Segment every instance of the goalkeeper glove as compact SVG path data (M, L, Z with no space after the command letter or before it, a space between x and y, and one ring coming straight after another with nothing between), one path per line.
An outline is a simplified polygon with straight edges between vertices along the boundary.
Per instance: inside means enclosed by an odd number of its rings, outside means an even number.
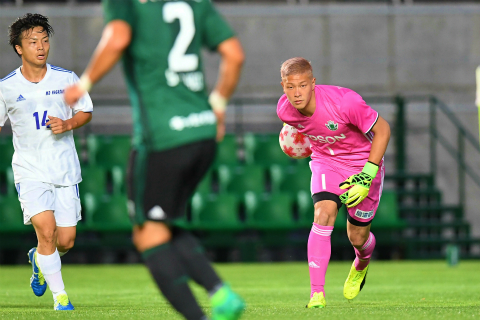
M370 186L378 171L379 166L371 162L367 162L361 172L357 174L351 176L343 182L338 185L342 189L348 189L347 191L340 195L341 202L345 204L349 208L356 206L362 202L368 195Z

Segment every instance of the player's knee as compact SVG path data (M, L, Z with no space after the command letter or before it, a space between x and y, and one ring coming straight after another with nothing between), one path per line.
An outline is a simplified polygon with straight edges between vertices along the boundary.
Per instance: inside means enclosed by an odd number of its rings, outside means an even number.
M58 242L57 247L58 251L63 252L65 252L73 248L74 247L75 239L66 239L68 240L63 240Z
M320 202L315 203L314 218L314 222L317 224L327 226L330 220L331 221L336 219L337 212L331 208L324 205Z
M170 241L172 237L172 234L170 230L165 224L159 223L146 223L142 226L135 226L133 230L133 235L132 239L134 244L138 251L142 252L150 248L164 244Z
M55 243L56 239L56 227L52 227L48 228L37 228L36 232L39 243L46 243L44 244L51 243Z

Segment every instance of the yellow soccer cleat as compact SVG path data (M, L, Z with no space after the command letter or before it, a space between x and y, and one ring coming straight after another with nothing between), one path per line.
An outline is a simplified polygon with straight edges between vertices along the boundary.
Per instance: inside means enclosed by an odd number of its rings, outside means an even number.
M366 281L366 278L369 266L367 266L363 271L357 271L355 267L355 261L354 261L344 285L344 297L350 300L355 298L359 293L362 289Z
M326 300L324 296L323 292L318 292L320 293L315 292L311 298L309 302L306 307L307 308L325 308L326 306Z

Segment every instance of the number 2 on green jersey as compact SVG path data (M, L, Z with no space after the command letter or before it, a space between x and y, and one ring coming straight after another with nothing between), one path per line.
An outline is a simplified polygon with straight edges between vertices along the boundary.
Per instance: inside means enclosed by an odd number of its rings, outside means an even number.
M167 2L163 8L163 18L165 22L172 23L178 18L180 25L180 30L170 51L168 57L168 70L175 72L188 72L195 71L198 67L199 59L197 54L185 54L196 33L194 21L194 16L192 8L186 2Z

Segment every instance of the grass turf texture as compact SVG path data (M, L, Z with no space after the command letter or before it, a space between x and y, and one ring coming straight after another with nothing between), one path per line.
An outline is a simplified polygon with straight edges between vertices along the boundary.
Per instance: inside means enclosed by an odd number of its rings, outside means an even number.
M414 262L380 262L374 261L370 268L366 285L357 298L350 304L343 296L343 284L352 263L334 262L330 264L327 274L327 309L304 309L309 299L309 277L307 263L243 264L233 264L217 265L217 270L247 302L247 310L243 319L381 319L480 319L480 261L462 261L457 267L449 268L444 261ZM0 267L0 319L182 319L168 305L159 293L145 268L140 265L119 265L87 266L65 265L62 270L68 294L77 311L60 313L53 311L53 300L49 289L42 298L35 297L28 286L31 270L28 266ZM195 293L207 313L210 309L207 296L200 287L193 285Z

